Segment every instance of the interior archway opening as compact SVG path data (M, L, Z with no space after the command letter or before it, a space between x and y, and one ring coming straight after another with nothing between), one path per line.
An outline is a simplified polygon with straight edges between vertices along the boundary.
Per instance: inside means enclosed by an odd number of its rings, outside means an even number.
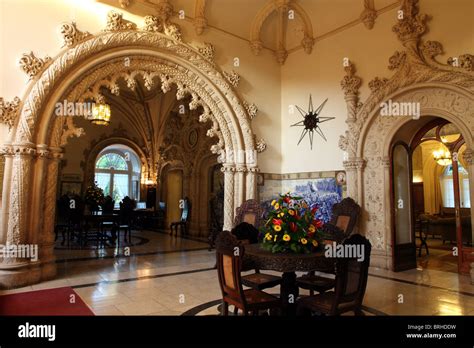
M463 266L463 251L471 247L473 235L472 222L473 218L470 189L472 175L465 157L467 148L463 135L456 125L440 117L428 117L407 122L397 132L392 140L391 151L391 195L392 217L393 261L395 271L418 267L453 272L458 272Z

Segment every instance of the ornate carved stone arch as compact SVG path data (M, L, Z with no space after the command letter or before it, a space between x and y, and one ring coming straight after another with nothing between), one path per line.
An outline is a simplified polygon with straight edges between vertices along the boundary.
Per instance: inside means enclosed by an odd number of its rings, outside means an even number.
M200 104L205 112L200 118L213 120L213 131L222 135L222 142L212 147L213 152L220 155L225 168L225 228L231 229L234 213L234 204L246 198L254 198L256 194L255 176L257 168L256 148L249 115L241 99L206 50L195 48L183 42L177 25L169 21L169 16L146 16L144 27L137 29L136 25L123 19L120 13L112 12L108 15L106 29L95 35L80 31L75 24L64 23L60 28L65 48L53 59L26 59L22 61L22 69L32 78L21 103L16 98L13 104L6 104L1 100L0 107L7 112L6 119L12 127L7 143L2 152L6 154L5 167L5 177L2 200L2 220L0 226L0 234L5 241L12 244L27 243L38 243L40 247L40 261L34 264L27 261L15 259L4 260L9 269L1 267L0 287L26 285L55 276L53 232L58 168L62 150L69 136L80 136L84 130L75 128L73 122L61 117L53 117L56 102L69 96L70 89L82 78L94 76L93 81L101 80L99 68L107 69L106 64L121 61L126 68L128 63L139 64L144 56L148 61L145 68L135 69L145 71L145 79L152 73L159 73L162 89L169 89L171 84L176 85L179 99L189 93L192 97L190 108L197 108ZM244 169L246 174L234 176L236 167ZM74 101L80 100L82 94L72 95Z
M391 78L375 78L368 83L371 93L364 103L359 102L358 96L361 78L356 75L354 66L351 62L345 69L346 75L341 83L345 96L348 112L347 121L348 129L345 135L340 138L339 147L347 153L344 163L347 173L348 195L354 198L362 208L362 217L360 221L360 230L368 236L373 246L372 264L384 268L392 268L391 228L390 219L391 214L390 189L390 146L396 132L412 118L396 116L381 116L380 111L381 104L389 101L419 103L420 107L420 116L436 116L444 118L457 126L465 138L470 166L470 174L474 171L472 163L472 151L474 143L474 89L473 56L468 54L461 55L455 60L451 57L447 64L441 64L434 58L443 52L441 44L435 41L422 41L421 38L426 29L426 16L418 13L418 0L404 0L401 6L404 16L393 28L405 50L396 52L389 60L389 69L396 71Z

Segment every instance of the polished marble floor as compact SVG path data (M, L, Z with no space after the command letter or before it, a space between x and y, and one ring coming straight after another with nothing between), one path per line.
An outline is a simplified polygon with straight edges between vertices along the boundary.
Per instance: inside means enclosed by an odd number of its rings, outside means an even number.
M58 279L14 290L0 291L0 295L5 294L66 286L71 286L93 311L97 315L218 315L217 305L221 296L216 271L213 267L215 263L215 255L204 241L170 236L163 233L144 231L141 236L149 240L147 243L130 248L130 256L124 255L124 249L116 250L112 248L100 251L94 250L57 250ZM420 267L416 269L397 273L381 269L371 268L364 303L364 312L369 315L474 315L474 285L470 285L470 277L455 273ZM280 290L276 287L268 291L277 294Z

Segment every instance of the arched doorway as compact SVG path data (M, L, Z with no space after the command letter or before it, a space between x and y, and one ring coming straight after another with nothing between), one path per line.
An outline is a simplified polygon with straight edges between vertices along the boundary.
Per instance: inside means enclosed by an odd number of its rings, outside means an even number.
M472 234L469 174L465 168L466 162L464 157L466 146L463 136L455 125L441 118L433 117L426 117L421 120L411 120L398 129L392 140L390 152L391 213L393 261L394 270L399 271L417 267L430 268L455 272L462 267L462 249L472 246Z
M71 117L56 117L54 111L56 103L66 100L70 102L85 102L89 100L99 103L103 102L102 88L108 88L112 94L119 91L118 80L124 81L132 88L136 77L144 78L147 85L160 84L163 92L170 91L172 86L177 88L176 98L181 99L188 94L192 97L188 107L193 110L199 108L203 111L199 118L201 122L212 121L212 128L207 132L211 136L217 135L218 141L210 150L219 156L225 176L224 228L231 228L236 205L256 196L256 182L257 162L254 138L250 125L248 113L242 102L220 70L206 53L182 42L178 26L165 20L152 16L145 17L145 26L139 29L123 20L120 14L112 13L108 15L106 29L96 35L81 32L74 23L63 24L61 30L66 47L33 79L22 101L18 118L6 142L5 177L2 192L2 220L0 231L5 241L12 244L38 244L40 253L38 262L33 263L28 260L12 259L7 260L8 267L2 267L2 287L26 285L54 277L56 271L53 248L55 207L59 161L68 137L81 135L83 131L75 127Z
M393 243L391 181L391 159L390 154L394 137L401 127L415 118L422 120L434 115L442 118L455 125L464 138L466 149L463 155L472 184L474 168L472 158L474 142L474 72L463 64L457 65L441 63L435 58L443 52L441 43L434 41L424 41L422 38L427 29L424 16L419 15L417 2L405 1L401 4L401 9L406 15L392 27L403 47L403 51L397 51L389 58L389 69L395 72L390 78L375 77L368 84L371 93L364 103L359 102L359 90L362 80L356 73L354 64L350 63L345 66L346 75L341 83L344 92L348 110L347 119L348 130L340 139L340 147L345 153L344 166L346 170L348 195L354 198L362 207L362 215L359 221L359 230L369 238L372 244L371 265L377 267L394 269L393 258ZM382 107L389 104L400 106L414 106L417 110L416 114L397 113L386 115L381 113ZM472 259L471 249L465 248L459 251L461 260L460 271L467 273ZM474 191L471 184L470 195L472 201ZM410 171L405 167L404 175ZM460 56L463 61L467 56Z

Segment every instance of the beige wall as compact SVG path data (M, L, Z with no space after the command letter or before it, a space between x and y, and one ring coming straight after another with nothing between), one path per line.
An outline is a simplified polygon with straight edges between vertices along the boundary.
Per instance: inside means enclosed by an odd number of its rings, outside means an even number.
M291 54L282 69L282 99L281 106L282 152L282 164L281 169L282 173L333 170L343 169L343 152L338 147L339 136L345 132L346 107L340 83L344 75L343 58L347 57L355 64L358 76L362 77L361 98L362 103L370 93L368 82L377 76L389 78L393 73L387 68L389 57L397 50L404 49L391 29L396 22L397 8L379 15L372 30L366 29L364 25L360 24L316 43L313 54L308 55L301 51ZM468 0L420 0L422 13L428 14L433 17L429 22L429 32L424 38L441 42L446 53L438 58L445 64L449 56L456 56L466 53L472 53L474 42L472 19L474 15L474 1ZM299 127L290 128L290 125L302 119L297 110L294 115L289 114L289 105L295 104L306 110L310 92L316 108L324 99L329 98L321 116L331 116L337 118L321 126L328 140L324 142L319 136L315 136L316 141L311 152L308 138L296 147L301 131ZM315 32L318 32L317 17L312 17ZM345 0L337 0L339 4L353 1Z

